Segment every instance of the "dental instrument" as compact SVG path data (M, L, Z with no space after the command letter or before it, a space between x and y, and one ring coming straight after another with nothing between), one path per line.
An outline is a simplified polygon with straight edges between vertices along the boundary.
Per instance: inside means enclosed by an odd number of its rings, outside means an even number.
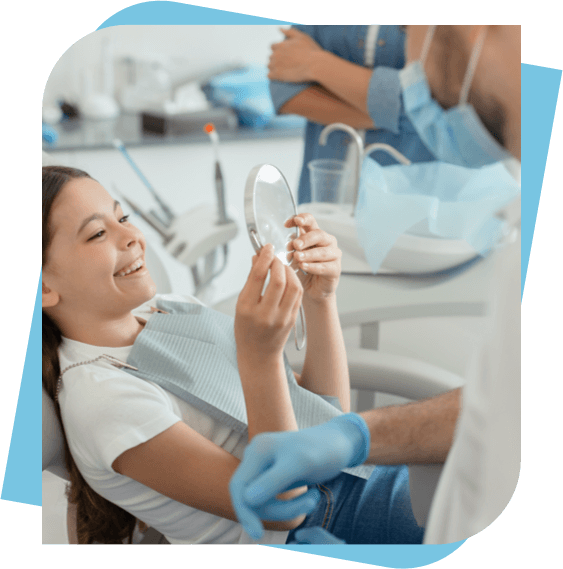
M166 227L162 224L160 220L154 216L151 212L147 213L142 211L142 209L130 199L121 192L113 182L112 185L112 189L127 205L136 214L140 217L161 236L165 245L173 238L173 235L169 234Z
M213 146L215 165L215 183L218 205L218 224L221 225L229 222L226 211L224 185L223 177L219 159L219 137L217 132L213 123L209 123L205 125L203 130L208 134Z
M228 243L237 233L236 224L227 216L223 176L220 164L218 147L219 138L213 123L207 123L203 129L209 136L213 144L215 167L215 184L217 200L217 220L209 220L210 212L209 207L198 208L197 213L201 214L196 223L184 224L182 229L188 229L193 233L194 229L199 232L194 236L193 241L199 240L198 247L192 247L192 258L194 253L205 257L204 277L200 276L196 258L192 263L189 255L183 254L189 241L185 241L178 244L172 254L190 267L195 288L195 295L199 293L225 270L227 264L229 248ZM223 264L217 271L213 271L215 263L216 249L222 245L223 255Z
M267 164L263 164L254 167L249 174L246 182L244 198L244 206L245 216L249 237L256 252L269 243L273 245L275 255L285 266L292 266L292 251L287 251L287 245L296 237L295 228L285 228L285 222L297 215L297 208L289 186L283 174L274 166ZM297 321L294 328L295 332L295 343L297 350L302 350L306 341L306 328L304 311L301 304L299 312L302 332L302 341L298 342L297 327ZM297 237L301 233L297 228Z
M160 221L165 227L169 227L171 223L176 217L168 205L161 199L156 191L133 160L127 151L122 141L118 139L114 139L113 142L114 147L121 153L128 162L139 178L156 200L165 216L165 221ZM160 217L153 211L153 215L158 218Z

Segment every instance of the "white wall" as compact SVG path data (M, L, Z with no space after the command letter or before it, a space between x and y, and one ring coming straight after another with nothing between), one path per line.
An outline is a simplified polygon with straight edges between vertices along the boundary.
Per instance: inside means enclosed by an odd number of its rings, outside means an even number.
M88 69L92 71L95 78L99 79L103 42L110 40L116 60L128 56L143 60L174 60L188 73L200 72L214 66L230 63L234 61L250 64L267 64L271 44L283 38L278 26L266 26L256 25L244 26L216 25L212 26L116 26L93 32L75 43L62 55L52 71L45 90L45 103L50 103L60 97L64 97L70 101L75 101L81 89L80 77L83 70Z

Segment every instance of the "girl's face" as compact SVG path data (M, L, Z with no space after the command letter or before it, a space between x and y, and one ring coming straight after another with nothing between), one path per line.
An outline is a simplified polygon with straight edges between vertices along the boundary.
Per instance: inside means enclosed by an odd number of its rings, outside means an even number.
M100 184L90 178L78 178L67 183L56 198L50 214L51 242L47 256L47 262L43 269L43 284L55 294L55 303L51 294L50 301L61 314L80 314L98 316L116 317L132 310L153 297L156 291L156 287L145 265L145 254L146 242L141 232L129 222L121 207Z

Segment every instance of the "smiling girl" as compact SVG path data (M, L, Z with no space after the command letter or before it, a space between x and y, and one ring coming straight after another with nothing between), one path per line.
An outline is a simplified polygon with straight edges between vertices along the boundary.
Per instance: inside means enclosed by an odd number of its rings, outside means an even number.
M340 273L340 252L334 238L321 231L311 214L301 214L286 222L286 227L298 226L301 234L287 246L293 252L293 267L284 266L268 244L255 257L246 283L239 296L234 324L227 327L237 346L227 341L228 355L236 366L236 382L243 388L234 394L246 410L248 432L240 432L155 383L114 366L115 361L126 362L142 332L151 330L158 294L145 262L146 240L104 188L83 171L61 167L43 167L43 248L42 271L43 341L43 386L55 402L65 435L65 457L70 476L69 503L75 511L78 543L130 543L138 521L159 530L170 543L253 543L237 521L228 486L249 441L260 432L297 430L283 350L302 303L308 324L308 346L302 374L294 376L299 386L323 399L334 399L345 414L349 411L349 374L335 296ZM281 499L292 499L295 518L281 522L275 504L266 504L259 517L269 521L260 543L285 543L292 540L296 528L321 525L349 543L421 543L422 533L411 514L407 467L377 467L368 479L342 473L314 493L301 486L282 494ZM208 378L220 364L211 358L199 372ZM230 396L220 381L213 383L222 397ZM196 298L180 297L184 307L199 303ZM296 276L295 266L306 271ZM308 510L308 517L296 514Z
M98 357L104 354L124 361L152 313L150 306L157 289L145 265L146 240L104 188L83 171L60 167L43 167L43 256L42 279L43 333L43 384L50 396L56 399L67 442L66 461L72 478L68 501L76 506L78 538L81 543L120 543L131 537L137 519L160 530L172 543L238 543L251 542L238 524L229 498L228 483L250 438L262 431L297 429L283 363L283 349L302 301L303 287L294 271L282 264L267 246L256 256L246 285L239 298L235 327L238 366L245 395L248 419L248 437L238 434L152 382L138 379ZM304 217L294 223L302 225L302 263L309 263L304 305L311 328L309 341L321 347L313 357L308 354L303 375L298 379L302 387L338 398L343 409L349 410L349 388L346 361L334 297L339 271L340 253L333 239L320 231L312 219ZM302 522L302 517L288 522L270 523L265 543L284 543L289 530ZM263 297L262 290L269 270L271 278ZM57 393L60 372L65 372Z

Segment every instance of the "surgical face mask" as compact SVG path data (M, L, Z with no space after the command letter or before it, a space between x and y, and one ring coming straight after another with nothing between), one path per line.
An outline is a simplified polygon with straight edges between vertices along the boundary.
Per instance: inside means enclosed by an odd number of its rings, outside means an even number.
M405 112L421 139L437 160L456 165L472 168L477 168L507 159L511 156L488 131L472 106L467 101L472 80L485 37L486 27L478 39L472 52L461 90L459 104L451 109L445 110L433 99L424 70L424 64L436 26L430 26L423 46L420 60L412 63L399 72Z

